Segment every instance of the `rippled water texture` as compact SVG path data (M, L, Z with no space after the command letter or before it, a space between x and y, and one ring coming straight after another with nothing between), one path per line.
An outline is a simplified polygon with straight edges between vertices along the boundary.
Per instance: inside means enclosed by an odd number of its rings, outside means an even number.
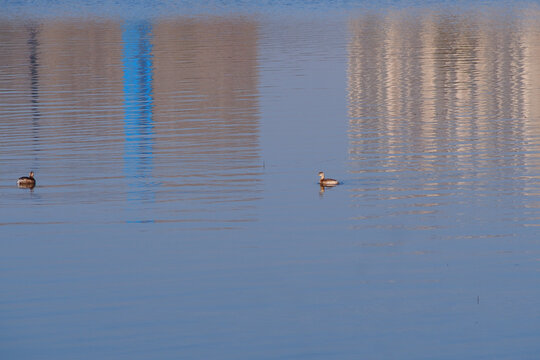
M150 15L120 16L118 3L109 16L53 11L43 16L14 4L0 18L0 359L537 359L540 349L540 10L535 5L466 7L344 8L337 12L297 8L289 14L286 3L249 10L184 15L178 9ZM38 185L33 189L18 189L16 179L34 170ZM342 183L334 188L319 188L317 172L322 170Z

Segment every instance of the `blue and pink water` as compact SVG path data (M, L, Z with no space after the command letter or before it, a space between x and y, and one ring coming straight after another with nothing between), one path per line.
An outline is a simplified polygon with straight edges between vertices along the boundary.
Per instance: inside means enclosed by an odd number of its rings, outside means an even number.
M132 2L68 4L39 1L28 3L5 3L0 18L0 359L535 359L540 355L540 10L536 3L354 2L174 3ZM33 189L18 189L16 179L34 170L38 185ZM326 190L317 184L320 170L343 184Z

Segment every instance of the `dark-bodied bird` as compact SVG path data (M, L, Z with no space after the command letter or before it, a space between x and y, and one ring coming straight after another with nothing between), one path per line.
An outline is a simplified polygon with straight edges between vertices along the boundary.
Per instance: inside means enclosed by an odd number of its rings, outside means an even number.
M36 181L34 177L34 173L32 170L27 178L27 176L20 177L17 182L18 187L31 188L35 187L36 183Z

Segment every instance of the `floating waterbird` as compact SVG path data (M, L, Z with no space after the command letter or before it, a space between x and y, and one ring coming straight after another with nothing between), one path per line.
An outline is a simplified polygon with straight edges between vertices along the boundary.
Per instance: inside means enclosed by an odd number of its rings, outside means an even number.
M27 178L27 176L20 177L17 182L17 185L20 187L27 188L31 188L35 187L36 181L34 177L34 173L32 170Z
M334 186L339 184L339 182L337 180L329 178L325 178L325 174L322 171L318 173L318 174L320 178L319 184L322 186Z

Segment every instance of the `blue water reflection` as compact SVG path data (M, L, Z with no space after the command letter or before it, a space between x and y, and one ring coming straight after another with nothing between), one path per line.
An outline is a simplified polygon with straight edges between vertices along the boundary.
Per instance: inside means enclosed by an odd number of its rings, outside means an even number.
M149 184L152 175L153 163L153 88L152 42L152 25L148 22L142 21L140 22L126 22L122 27L122 34L123 50L122 54L124 87L124 106L125 110L124 123L125 138L124 153L124 172L129 185L128 200L153 200L155 195L153 189Z

